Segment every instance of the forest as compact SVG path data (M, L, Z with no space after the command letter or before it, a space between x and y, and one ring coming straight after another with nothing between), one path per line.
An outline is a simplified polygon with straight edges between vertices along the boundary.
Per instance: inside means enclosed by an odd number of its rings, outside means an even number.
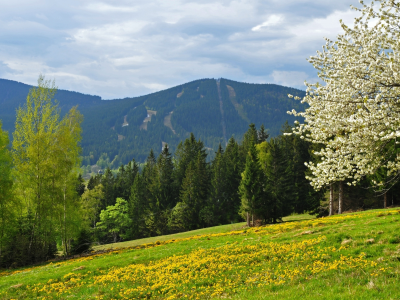
M292 124L295 119L303 119L287 115L287 111L293 109L303 109L305 106L287 97L288 93L298 96L304 96L304 91L272 84L256 84L242 83L225 79L200 79L144 96L110 100L103 100L97 96L88 95L57 89L53 103L57 103L61 118L75 105L83 116L81 145L82 149L82 172L90 174L94 165L104 169L108 167L116 171L121 164L126 164L133 158L140 163L145 162L150 148L158 156L161 152L163 143L167 143L171 152L175 152L179 142L189 137L191 133L203 141L207 151L208 159L212 159L220 143L225 147L228 140L233 135L239 142L251 122L259 127L263 124L273 138L279 134L281 125L287 120ZM31 86L9 80L0 79L0 116L5 130L11 133L15 130L15 110L24 105L26 97ZM224 119L221 113L222 104Z
M330 204L327 200L327 188L316 189L309 183L312 172L304 162L322 162L316 153L321 150L321 145L307 141L300 136L291 134L294 128L285 123L282 127L280 136L270 137L263 124L258 128L252 122L239 142L232 136L224 147L222 143L210 159L204 142L192 133L184 140L180 142L173 154L166 143L158 156L151 148L144 163L138 163L134 158L126 165L122 164L115 174L108 167L105 172L92 176L86 183L79 172L81 163L82 116L75 106L61 118L57 106L52 101L56 92L55 85L40 76L37 88L32 88L28 94L26 105L18 109L11 146L7 132L0 129L0 267L18 267L47 260L61 254L66 257L75 254L90 251L92 245L156 236L219 225L235 223L245 220L248 226L257 226L280 222L285 215L307 212L321 217L342 212L338 204L342 205L343 210L375 208L382 206L382 193L373 188L377 175L366 177L356 185L343 187L341 182L330 185ZM398 203L398 185L394 184L390 191L385 191L384 205Z

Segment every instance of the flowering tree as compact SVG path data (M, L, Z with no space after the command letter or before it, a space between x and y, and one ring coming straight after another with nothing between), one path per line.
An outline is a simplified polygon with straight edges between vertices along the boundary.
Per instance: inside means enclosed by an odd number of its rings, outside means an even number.
M312 142L323 144L322 150L316 153L322 158L318 164L308 163L313 175L310 179L313 186L317 189L337 181L341 182L350 178L349 184L356 184L363 176L374 173L378 168L383 167L388 170L388 175L394 177L398 176L400 167L400 154L398 144L400 133L400 2L392 0L378 0L379 7L375 9L373 1L369 6L360 1L362 8L351 7L360 12L360 17L356 18L352 29L341 22L344 32L334 41L327 39L323 51L308 59L318 71L323 84L306 84L307 88L306 96L301 101L310 105L304 112L289 111L290 114L305 117L305 124L297 123L293 132Z

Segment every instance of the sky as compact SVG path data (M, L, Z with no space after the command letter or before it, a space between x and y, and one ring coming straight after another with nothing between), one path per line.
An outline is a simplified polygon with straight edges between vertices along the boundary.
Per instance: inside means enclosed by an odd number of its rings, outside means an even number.
M358 13L350 9L350 4L357 5L357 0L233 0L143 0L139 1L129 0L98 1L94 0L0 0L0 78L8 79L34 85L40 73L48 79L55 79L58 88L100 96L105 100L143 95L202 78L222 78L251 83L273 83L305 90L304 81L314 82L318 80L316 71L307 60L325 45L324 36L333 39L342 32L339 19L350 25Z

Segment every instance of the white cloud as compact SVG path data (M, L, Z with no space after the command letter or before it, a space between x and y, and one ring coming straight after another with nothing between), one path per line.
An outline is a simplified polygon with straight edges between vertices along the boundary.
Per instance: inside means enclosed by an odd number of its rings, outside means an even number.
M91 94L97 94L107 99L141 95L200 78L223 77L241 81L263 83L271 82L304 88L303 79L316 78L316 72L305 59L324 45L323 36L333 38L340 32L339 19L351 24L356 13L350 10L348 0L325 1L297 0L147 0L121 0L117 2L109 0L64 1L55 6L50 0L15 0L1 7L0 16L0 61L4 62L0 75L6 78L35 85L39 72L54 77L59 87Z
M258 31L265 27L268 27L277 25L283 21L284 19L282 16L278 15L271 15L268 19L268 20L259 25L256 26L252 28L252 31Z

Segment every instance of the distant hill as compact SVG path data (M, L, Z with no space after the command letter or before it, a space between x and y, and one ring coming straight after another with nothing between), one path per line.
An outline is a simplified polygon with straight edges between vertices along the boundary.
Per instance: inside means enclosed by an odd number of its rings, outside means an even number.
M291 125L295 119L286 112L292 109L300 110L305 109L300 102L288 98L287 93L303 97L304 91L272 84L254 84L242 83L224 79L201 79L158 92L139 97L103 101L100 97L62 90L58 91L56 96L62 115L75 105L79 105L79 109L84 115L82 149L83 147L84 165L94 165L101 157L102 161L115 167L134 158L138 161L144 161L152 147L157 155L166 142L174 152L179 142L188 137L191 131L203 141L211 153L215 152L220 142L223 146L232 135L239 140L252 122L258 127L263 123L273 137L278 135L282 125L287 119ZM0 79L0 118L3 123L3 128L11 133L14 129L15 111L17 107L24 104L26 97L31 86L13 81Z

